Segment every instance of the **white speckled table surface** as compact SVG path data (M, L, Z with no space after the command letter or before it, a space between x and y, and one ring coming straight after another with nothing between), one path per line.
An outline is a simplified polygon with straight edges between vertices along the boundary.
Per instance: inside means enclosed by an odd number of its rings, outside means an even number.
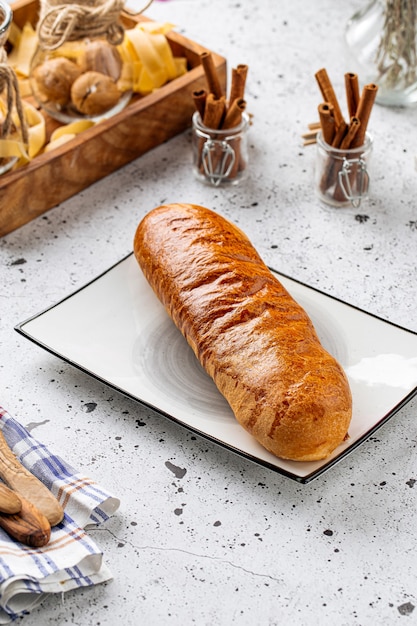
M245 62L250 66L246 97L254 122L250 132L250 176L239 188L217 189L201 185L191 174L190 132L174 138L1 240L0 347L1 405L25 425L30 425L35 436L122 499L120 511L99 529L88 531L102 548L114 580L88 589L48 598L21 621L25 626L66 624L111 626L145 624L334 625L417 624L416 558L417 400L412 400L362 446L317 480L303 486L195 435L70 366L17 334L13 326L81 287L130 252L136 224L146 212L159 204L178 201L206 205L237 223L249 236L267 263L287 275L410 330L417 332L415 262L417 239L416 108L402 109L374 108L370 125L374 146L371 200L355 212L322 208L313 190L314 146L303 147L301 135L315 118L319 95L313 73L325 65L338 90L348 67L343 42L344 23L365 2L320 0L262 0L256 4L240 0L156 0L146 14L156 20L173 22L184 35L227 57L229 67Z

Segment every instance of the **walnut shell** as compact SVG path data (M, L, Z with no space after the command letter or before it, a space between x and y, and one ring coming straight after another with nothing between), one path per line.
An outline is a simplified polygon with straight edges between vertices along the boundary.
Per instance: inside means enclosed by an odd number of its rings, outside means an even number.
M118 89L116 84L110 77L98 72L92 71L87 71L76 79L73 84L71 90L71 98L74 105L78 111L85 115L91 116L100 115L113 108L118 102L122 94Z
M81 70L75 63L64 57L56 57L45 61L33 70L32 75L36 83L37 90L40 97L43 101L50 101L60 106L64 106L68 104L70 100L71 87L73 83L81 74Z
M84 56L82 63L86 71L96 71L111 77L116 82L120 77L123 63L120 54L115 46L104 40L94 40L86 44Z

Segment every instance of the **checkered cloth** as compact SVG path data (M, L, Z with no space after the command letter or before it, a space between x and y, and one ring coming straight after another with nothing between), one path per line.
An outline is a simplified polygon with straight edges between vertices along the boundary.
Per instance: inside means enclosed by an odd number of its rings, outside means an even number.
M29 432L0 407L0 427L9 445L22 464L43 482L57 498L65 510L65 516L60 524L52 528L50 540L46 546L39 548L32 548L12 540L0 527L0 624L8 623L21 616L43 600L47 593L60 593L79 587L86 587L111 579L111 574L103 561L103 555L99 547L89 538L84 529L92 525L97 525L108 519L119 507L120 501L112 496L90 479L79 473L59 457L54 455L42 444L31 436Z

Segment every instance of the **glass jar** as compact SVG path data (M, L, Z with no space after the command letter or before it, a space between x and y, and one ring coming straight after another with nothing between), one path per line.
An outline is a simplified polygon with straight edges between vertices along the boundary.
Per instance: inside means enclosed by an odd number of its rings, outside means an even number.
M417 103L417 0L372 0L364 8L353 15L346 27L345 38L350 58L349 61L351 69L360 75L365 83L376 83L379 87L375 102L383 105L406 106Z
M6 0L0 0L0 47L4 47L6 43L8 36L13 17L12 11L9 4Z
M123 61L116 45L109 43L105 37L68 41L56 49L46 50L39 46L31 62L30 81L32 92L39 105L52 117L63 123L69 123L79 119L87 119L95 121L114 115L123 109L128 103L131 97L131 91L122 91L118 83L122 73Z
M373 146L372 138L367 133L364 145L351 149L341 149L335 148L326 143L319 132L317 136L315 179L316 193L320 200L327 205L338 208L351 206L356 209L360 207L362 201L368 197L369 193L370 180L369 167Z
M248 163L247 135L249 127L249 116L244 111L241 123L233 128L225 129L211 129L202 123L200 114L197 110L193 115L192 122L193 168L194 173L198 180L210 185L218 186L236 185L246 178Z
M9 110L8 95L8 89L6 81L6 76L8 71L7 64L7 56L4 48L7 41L8 35L13 17L12 11L9 4L6 0L0 0L0 174L7 172L16 164L18 157L10 154L9 143L13 133L16 132L16 128L12 124L9 132L7 136L2 136L2 131L7 116L11 114Z

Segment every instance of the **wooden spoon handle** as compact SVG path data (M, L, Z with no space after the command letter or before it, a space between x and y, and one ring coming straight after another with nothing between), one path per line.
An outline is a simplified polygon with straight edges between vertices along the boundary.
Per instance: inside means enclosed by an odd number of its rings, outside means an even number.
M19 497L15 492L5 485L0 482L0 513L13 514L18 513L21 509L22 505Z
M0 476L9 487L24 497L36 507L48 520L50 525L53 526L61 522L65 513L58 501L44 484L21 464L8 445L3 433L0 430Z
M32 547L41 547L47 544L50 538L51 530L50 524L44 515L30 502L22 497L21 500L21 509L19 513L9 515L4 513L0 513L0 527L4 529L13 539Z

